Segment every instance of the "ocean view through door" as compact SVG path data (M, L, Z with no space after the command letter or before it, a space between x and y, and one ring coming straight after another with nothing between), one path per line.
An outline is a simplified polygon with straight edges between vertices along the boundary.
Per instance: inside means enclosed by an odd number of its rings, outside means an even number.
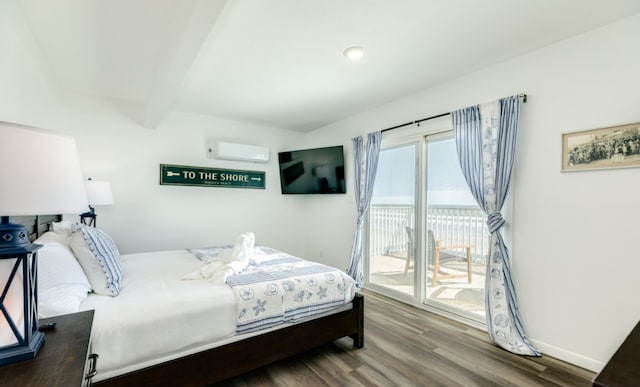
M459 314L484 323L485 298L485 278L486 256L488 249L488 230L486 224L486 217L471 194L459 166L453 132L448 132L443 134L427 136L426 189L426 200L424 236L426 256L428 261L425 297L425 303Z
M377 291L419 305L436 308L446 313L451 313L484 324L485 273L488 233L485 217L470 193L458 164L453 131L417 138L414 142L390 146L383 146L380 155L374 190L369 215L369 256L366 276L368 286Z
M381 150L369 215L369 282L393 292L399 292L411 296L415 294L415 277L413 268L415 260L411 244L415 238L409 238L409 231L415 229L416 219L416 175L417 153L418 144L410 144Z

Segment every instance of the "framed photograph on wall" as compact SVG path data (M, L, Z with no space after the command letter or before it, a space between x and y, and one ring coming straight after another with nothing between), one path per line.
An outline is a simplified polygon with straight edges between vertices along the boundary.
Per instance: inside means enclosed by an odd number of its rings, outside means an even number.
M562 134L562 172L604 169L634 167L640 167L640 123L568 133Z

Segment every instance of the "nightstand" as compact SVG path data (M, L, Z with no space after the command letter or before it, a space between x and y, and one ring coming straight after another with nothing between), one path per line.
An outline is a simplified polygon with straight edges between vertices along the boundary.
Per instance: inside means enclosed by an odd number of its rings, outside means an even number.
M95 370L97 355L89 355L91 333L94 311L91 310L39 320L41 325L50 322L55 322L57 327L45 333L45 341L37 354L35 358L14 363L0 366L0 383L3 387L16 386L22 387L27 386L86 386L91 384L91 377L95 376Z

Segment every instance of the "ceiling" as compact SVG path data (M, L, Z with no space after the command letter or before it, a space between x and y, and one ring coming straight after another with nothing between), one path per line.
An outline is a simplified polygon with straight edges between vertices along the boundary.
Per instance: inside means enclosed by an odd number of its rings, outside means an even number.
M640 0L306 0L16 0L51 72L62 89L70 92L125 101L142 106L145 127L156 128L169 110L174 109L299 131L309 131L404 96L640 12ZM345 48L356 45L366 47L365 58L350 62L342 54Z

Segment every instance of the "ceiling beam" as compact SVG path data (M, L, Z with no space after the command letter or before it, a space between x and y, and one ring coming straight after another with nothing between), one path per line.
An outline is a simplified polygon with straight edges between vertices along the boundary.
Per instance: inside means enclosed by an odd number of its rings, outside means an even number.
M145 108L143 127L150 129L157 128L164 116L172 107L180 90L180 86L216 23L226 4L227 0L196 0L191 10L184 7L176 7L176 11L181 13L174 18L176 24L174 28L183 30L183 34L171 34L172 39L166 42L166 49L163 54L165 57L160 59L156 68L155 81Z

